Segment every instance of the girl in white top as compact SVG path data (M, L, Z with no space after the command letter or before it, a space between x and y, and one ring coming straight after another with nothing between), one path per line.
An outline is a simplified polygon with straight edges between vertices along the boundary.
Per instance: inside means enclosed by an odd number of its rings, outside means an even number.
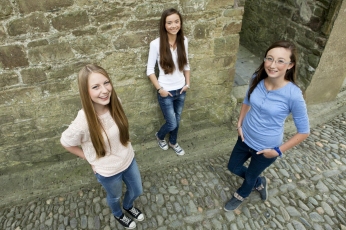
M154 40L150 44L150 48L147 67L147 74L152 83L157 90L159 103L166 122L155 135L157 139L159 147L166 151L169 145L178 155L184 155L185 151L181 148L177 142L177 137L180 119L185 100L186 92L190 87L190 69L188 59L188 41L183 32L183 20L181 14L175 9L171 8L164 11L162 14L160 22L160 37ZM159 77L157 78L154 71L156 63L158 63L159 71ZM164 137L169 133L169 143L167 144Z
M128 121L121 104L112 85L111 81L107 73L102 67L92 64L88 64L82 68L79 73L78 80L79 91L83 108L68 128L63 133L60 141L64 148L70 152L88 161L92 168L97 179L107 192L107 201L117 221L126 228L131 229L136 228L136 223L130 218L123 213L120 204L120 199L122 195L122 182L125 182L127 189L123 202L123 207L131 217L139 221L144 220L144 215L138 209L133 206L133 202L138 196L142 194L142 185L140 173L134 156L134 152L129 139L129 130Z

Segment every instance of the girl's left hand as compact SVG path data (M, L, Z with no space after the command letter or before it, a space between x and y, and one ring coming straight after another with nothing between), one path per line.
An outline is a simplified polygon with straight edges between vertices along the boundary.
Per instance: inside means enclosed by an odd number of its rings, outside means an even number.
M181 94L185 91L187 91L189 89L188 86L185 85L181 90L180 93Z
M273 149L264 149L262 150L257 152L256 154L263 154L263 156L267 158L271 158L278 157L279 155L277 151Z

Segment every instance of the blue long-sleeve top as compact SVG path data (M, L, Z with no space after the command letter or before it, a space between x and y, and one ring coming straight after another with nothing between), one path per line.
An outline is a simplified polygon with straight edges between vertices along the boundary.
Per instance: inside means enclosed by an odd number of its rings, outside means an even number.
M280 146L283 142L284 124L287 117L291 112L298 133L306 134L310 133L310 129L308 116L305 101L301 91L298 86L290 82L281 88L268 91L265 87L264 80L261 80L251 94L249 101L248 98L248 90L243 101L243 103L251 107L245 116L242 124L242 128L245 143L250 147L257 151L258 151L268 148L272 148Z

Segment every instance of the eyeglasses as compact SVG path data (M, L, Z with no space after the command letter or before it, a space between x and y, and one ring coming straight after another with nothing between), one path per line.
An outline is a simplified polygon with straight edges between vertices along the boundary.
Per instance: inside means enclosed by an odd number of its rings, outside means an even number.
M285 62L285 61L280 59L278 60L274 60L273 58L269 57L267 58L262 59L264 60L264 62L272 63L275 62L277 66L278 65L290 64L292 62Z

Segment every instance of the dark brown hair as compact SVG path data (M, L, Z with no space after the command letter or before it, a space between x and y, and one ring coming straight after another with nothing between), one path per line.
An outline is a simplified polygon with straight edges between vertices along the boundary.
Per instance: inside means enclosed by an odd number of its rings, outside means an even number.
M187 63L187 56L185 50L184 40L183 25L183 20L181 15L176 9L172 8L171 8L164 11L161 16L159 28L160 34L160 63L159 63L162 69L164 70L165 74L171 74L175 70L175 66L172 57L170 49L170 47L168 39L167 31L165 27L167 17L173 14L177 14L179 16L180 20L180 29L177 35L176 41L178 58L178 66L180 71L183 71L184 67Z
M124 112L121 104L115 91L112 83L110 78L108 74L102 67L92 64L88 64L81 69L78 76L78 81L79 91L84 112L86 116L90 134L91 140L96 152L97 157L102 157L106 155L102 132L105 132L99 119L94 108L92 101L89 94L88 86L89 76L93 73L98 73L103 75L109 80L112 87L110 101L108 105L110 113L113 119L117 125L120 133L120 142L125 146L127 146L129 141L129 127L127 118ZM107 136L108 142L109 144L109 140Z
M297 53L297 49L295 45L291 42L289 41L285 41L281 40L283 41L278 41L273 43L266 51L264 56L265 58L269 50L280 47L285 48L291 51L290 62L294 64L292 68L288 69L286 73L284 78L289 81L295 84L296 84L296 75L297 57L298 59ZM264 79L268 77L268 76L264 68L264 60L262 63L254 73L256 76L252 79L248 94L248 100L250 100L250 96L253 91L256 87L259 82Z

